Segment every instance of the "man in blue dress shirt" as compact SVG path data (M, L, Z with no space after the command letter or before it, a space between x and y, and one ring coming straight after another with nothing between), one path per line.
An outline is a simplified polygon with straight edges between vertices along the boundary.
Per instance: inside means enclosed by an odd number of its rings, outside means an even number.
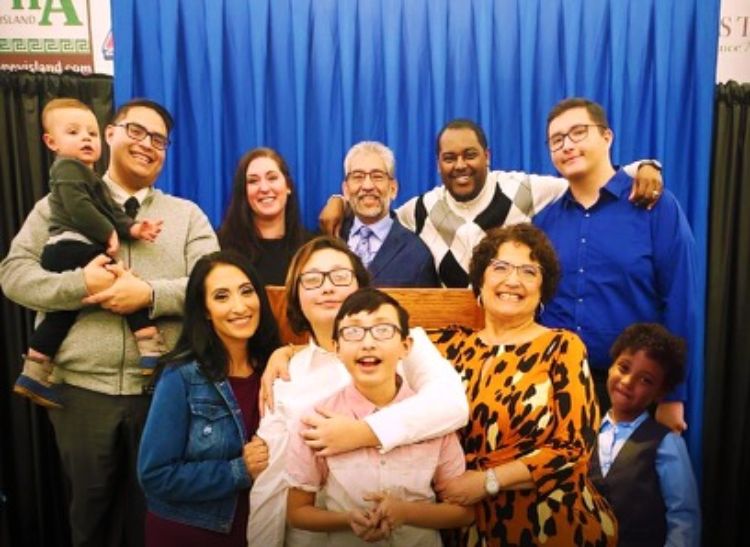
M547 134L552 163L571 185L560 199L536 215L533 220L551 239L558 253L562 268L562 276L556 296L540 316L545 325L568 328L578 333L586 344L599 399L604 411L610 406L606 392L606 380L609 363L608 352L617 335L627 326L636 322L658 322L689 342L696 328L697 316L696 304L697 292L695 242L689 225L674 195L667 190L651 209L640 208L628 201L632 180L626 173L613 167L609 153L614 138L602 106L586 99L572 98L563 100L552 109L547 119ZM688 389L683 381L658 406L656 416L661 423L678 432L685 430L684 405Z

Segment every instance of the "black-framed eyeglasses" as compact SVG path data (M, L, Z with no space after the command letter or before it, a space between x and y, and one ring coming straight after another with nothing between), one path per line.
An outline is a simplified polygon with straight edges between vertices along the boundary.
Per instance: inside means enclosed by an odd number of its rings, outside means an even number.
M499 259L494 258L490 260L490 266L494 272L503 278L508 277L515 270L518 276L522 281L531 282L536 280L542 273L542 267L534 264L520 264L518 265Z
M338 337L348 342L354 342L363 340L368 331L374 340L381 341L391 340L397 332L401 334L401 329L395 325L388 323L381 323L366 327L353 325L341 327L338 331Z
M347 286L351 285L354 279L354 270L343 268L338 268L326 272L312 271L299 274L298 279L299 283L304 289L309 290L316 289L322 286L327 277L334 286Z
M151 143L153 147L159 150L166 150L170 143L169 138L161 133L148 131L144 126L134 122L128 122L121 124L115 124L116 127L124 128L128 137L137 141L143 141L146 137L150 137Z
M363 184L368 176L373 184L379 184L391 179L391 176L385 171L378 169L374 169L369 171L355 170L347 174L347 181L357 184Z
M557 133L549 137L547 141L550 151L554 152L560 150L564 145L565 138L568 137L572 143L580 142L588 137L590 127L597 127L603 129L607 129L606 126L599 124L578 124L571 127L567 133Z

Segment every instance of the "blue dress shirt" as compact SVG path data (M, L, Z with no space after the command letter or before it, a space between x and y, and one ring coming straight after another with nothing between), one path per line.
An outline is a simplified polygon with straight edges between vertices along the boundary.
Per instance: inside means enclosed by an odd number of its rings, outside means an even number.
M665 436L657 449L655 465L666 509L667 535L666 545L677 547L700 547L700 529L701 517L698 491L684 439L671 431ZM606 475L624 444L649 415L646 411L632 422L613 422L609 413L603 418L598 438L598 454L602 477Z
M628 200L633 180L621 169L601 189L598 201L587 209L580 205L569 190L557 201L544 209L533 218L534 224L544 230L553 243L561 264L562 274L556 295L546 307L540 321L547 326L567 328L580 335L587 347L592 368L607 369L611 361L608 353L611 345L624 328L635 322L658 322L687 341L692 339L697 323L697 291L695 242L687 221L674 195L666 190L651 211L634 205ZM686 400L687 390L685 382L668 395L667 400Z

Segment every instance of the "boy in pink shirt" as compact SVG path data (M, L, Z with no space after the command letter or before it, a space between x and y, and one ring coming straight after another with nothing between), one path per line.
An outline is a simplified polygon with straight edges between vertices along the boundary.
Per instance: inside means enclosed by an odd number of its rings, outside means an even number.
M376 545L378 540L390 538L390 544L416 546L441 546L439 529L464 526L473 522L473 508L437 502L434 488L462 474L465 468L463 451L455 434L396 448L385 454L371 447L329 457L318 457L299 434L300 430L292 432L287 457L287 471L290 487L287 504L287 521L295 528L327 533L319 543L329 545ZM342 304L334 323L334 342L338 356L352 376L352 383L318 405L336 413L361 419L383 407L413 395L396 371L397 363L410 351L411 341L408 335L408 313L394 298L376 289L366 288L353 293ZM315 505L317 492L325 493Z

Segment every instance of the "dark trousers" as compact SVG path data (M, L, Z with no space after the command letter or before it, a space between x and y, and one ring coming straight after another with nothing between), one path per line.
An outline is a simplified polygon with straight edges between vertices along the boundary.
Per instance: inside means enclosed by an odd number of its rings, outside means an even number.
M99 245L73 240L62 240L55 243L46 245L43 250L41 258L42 267L49 271L60 272L71 270L84 266L97 256L105 253L105 249ZM29 347L51 358L55 356L65 338L75 322L78 314L77 310L51 312L46 314L44 319L35 330L30 339ZM132 333L155 324L148 317L148 310L142 309L125 316Z
M125 396L112 396L63 384L58 387L64 409L49 409L49 416L53 426L63 466L70 488L70 502L69 513L73 546L78 547L143 547L144 541L145 500L137 479L136 467L138 448L150 401L147 395Z
M592 366L591 371L594 382L595 393L599 403L601 417L603 417L610 408L611 404L606 385L609 368L593 368Z

